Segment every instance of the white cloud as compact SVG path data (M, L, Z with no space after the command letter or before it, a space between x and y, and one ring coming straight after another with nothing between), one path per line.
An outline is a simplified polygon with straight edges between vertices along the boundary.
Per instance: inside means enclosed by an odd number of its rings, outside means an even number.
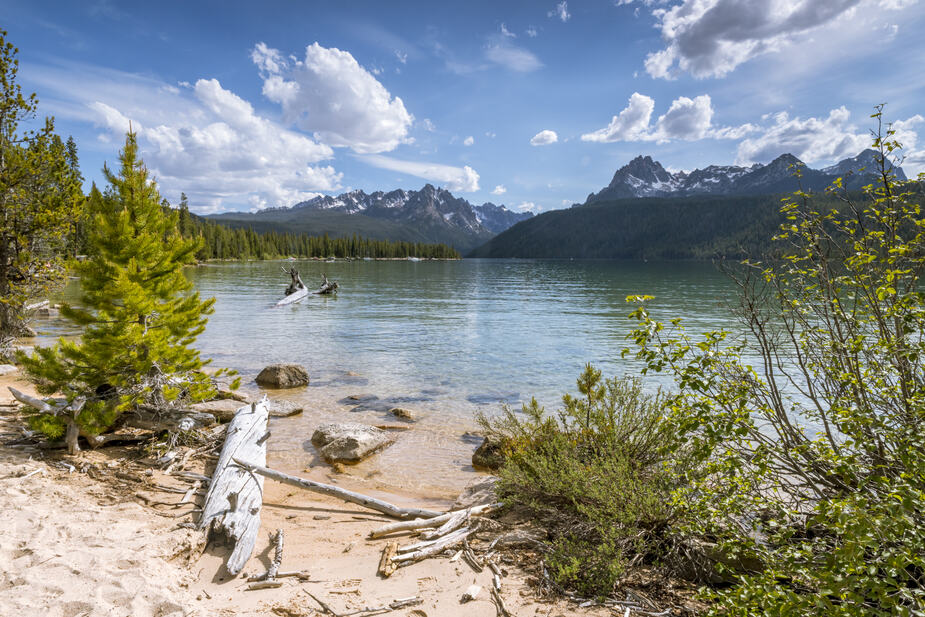
M506 193L507 191L506 187L502 185L497 185L491 192L491 194L496 195L502 195Z
M526 32L527 36L531 38L535 38L538 36L538 32L535 27L531 26L527 28Z
M533 146L540 146L552 144L558 142L558 136L556 132L551 130L542 130L533 137L531 138L530 143Z
M428 132L435 132L436 128L433 122L429 118L425 118L420 121L420 125Z
M472 146L474 143L474 138L473 136L469 136L464 139L463 144L466 146Z
M399 50L395 50L395 55L398 60L401 64L407 64L408 54Z
M880 0L878 6L883 9L890 10L901 10L917 3L919 0Z
M149 121L143 110L133 109L132 127L138 135L144 160L155 176L163 193L169 195L185 191L199 212L217 211L245 207L286 206L339 187L342 175L329 166L319 167L312 165L333 156L331 148L313 141L307 137L287 130L257 115L250 104L222 86L216 79L199 79L193 87L195 113L179 116L169 123L158 123L155 116ZM129 117L110 104L96 100L86 104L96 116L96 123L110 131L114 139L121 139L128 127ZM156 98L151 100L152 106L159 106Z
M746 164L757 162L765 163L782 154L790 153L805 162L832 161L847 157L853 156L870 145L871 140L867 132L860 132L849 122L850 112L843 106L830 111L828 117L820 118L811 117L804 120L798 117L792 118L784 111L769 117L774 123L761 129L761 134L744 140L739 145L737 151L737 163Z
M756 129L748 124L737 127L714 127L711 121L714 113L710 95L701 95L694 98L680 97L672 102L667 112L657 118L653 127L651 120L655 105L654 99L636 92L631 95L627 106L619 114L614 116L608 126L581 136L582 141L606 143L622 141L654 141L663 143L675 140L693 141L706 138L723 139L738 139Z
M668 9L657 9L652 12L658 21L665 48L649 54L645 62L646 69L652 77L671 79L680 72L688 72L698 78L724 76L741 64L759 55L776 51L792 43L808 32L826 25L856 7L863 0L758 0L747 2L740 0L684 0ZM882 0L891 3L900 3L905 0Z
M451 191L470 192L479 191L479 174L468 165L461 168L447 165L413 161L402 160L374 154L359 157L363 161L374 166L414 176L441 184Z
M514 209L519 212L532 212L537 210L537 205L533 202L523 202L518 205L514 206Z
M377 79L359 64L349 52L314 44L307 46L303 60L281 62L279 53L259 43L252 54L252 58L262 72L264 80L263 93L271 100L280 104L287 121L315 134L316 138L335 147L348 147L358 153L378 153L392 150L405 141L413 119L399 97L393 97Z
M505 23L502 22L500 28L501 34L506 37L512 38L516 38L517 36L516 34L508 30L505 24Z
M548 17L555 17L559 19L563 22L567 22L571 17L571 15L568 10L567 0L563 0L556 5L555 9L549 11L547 14Z
M490 42L485 50L485 57L491 62L517 72L531 72L541 68L543 64L536 55L526 49L512 44L505 38L501 37Z
M487 131L485 134L486 137L493 139L496 137L496 133L492 131Z

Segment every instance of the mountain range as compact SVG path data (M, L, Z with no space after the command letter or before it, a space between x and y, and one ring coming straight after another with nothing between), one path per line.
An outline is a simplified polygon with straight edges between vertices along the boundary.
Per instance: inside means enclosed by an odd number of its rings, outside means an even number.
M586 204L630 198L661 197L684 197L708 195L762 195L793 192L800 189L817 192L824 190L838 177L843 177L846 189L855 190L869 183L878 167L876 150L867 149L854 157L845 159L832 166L816 170L808 167L792 154L783 154L766 165L756 164L749 166L710 166L688 172L671 172L648 156L638 156L616 172L608 186L588 196ZM898 180L907 180L903 170L897 167L892 170ZM801 176L798 180L794 175L795 169L800 169Z
M388 192L377 191L368 194L359 189L335 196L321 196L283 208L272 208L253 213L226 213L208 216L213 220L234 227L252 227L259 231L281 231L304 232L319 235L343 236L354 233L371 238L447 244L462 252L469 251L517 223L532 217L532 213L517 213L489 202L481 205L474 205L444 189L427 184L419 191L398 189Z

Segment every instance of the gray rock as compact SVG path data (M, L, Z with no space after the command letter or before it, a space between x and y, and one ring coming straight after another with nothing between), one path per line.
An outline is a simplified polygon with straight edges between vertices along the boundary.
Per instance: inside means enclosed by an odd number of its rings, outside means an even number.
M407 409L399 407L394 407L389 410L389 413L397 418L407 421L415 421L415 414L411 411Z
M0 375L5 375L13 373L18 370L16 366L9 364L0 364Z
M473 466L494 471L500 468L504 461L501 444L486 437L482 443L472 455L472 462Z
M213 415L221 422L230 422L239 408L245 405L244 403L229 399L220 399L193 404L189 407L195 411L208 413Z
M268 400L268 408L270 417L287 417L299 414L303 411L303 407L300 405L289 401L281 400Z
M480 505L495 503L499 501L495 491L495 486L498 480L497 476L488 476L479 478L470 483L463 491L453 504L451 510L468 508Z
M259 385L280 388L290 388L308 385L309 381L309 375L306 369L300 365L294 364L273 364L263 369L257 376L256 381Z
M357 462L369 456L378 450L389 445L393 442L385 432L377 428L357 423L346 423L342 424L330 423L318 427L312 436L311 440L324 459L330 463L341 462Z

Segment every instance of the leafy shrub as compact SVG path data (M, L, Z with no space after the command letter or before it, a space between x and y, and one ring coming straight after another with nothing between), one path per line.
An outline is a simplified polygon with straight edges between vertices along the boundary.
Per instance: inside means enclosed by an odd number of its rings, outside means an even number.
M891 176L889 157L898 147L889 128L875 134L874 146L879 152L879 182L866 188L866 200L859 204L835 186L831 193L843 198L839 207L816 208L810 195L798 193L784 204L786 220L777 239L785 250L779 264L749 264L738 278L743 339L733 340L727 332L711 332L699 341L686 334L677 319L667 326L652 319L643 303L634 314L640 323L633 336L648 369L673 373L680 392L668 400L669 422L691 449L700 473L675 490L675 502L687 511L687 533L714 537L727 554L756 554L764 567L736 574L736 585L711 592L716 615L796 615L873 616L925 614L925 301L921 276L925 267L925 223L918 194L905 190ZM758 351L754 367L742 359L746 350Z
M546 559L550 574L555 582L585 595L608 595L614 588L630 561L657 558L666 551L669 525L676 514L670 504L670 494L675 485L677 459L667 460L662 452L678 452L674 438L662 420L662 395L645 395L638 379L601 379L601 372L588 365L578 380L579 397L564 396L564 407L552 416L532 400L519 415L508 409L497 419L479 418L490 439L501 442L505 458L496 490L507 505L525 507L552 533L553 543Z

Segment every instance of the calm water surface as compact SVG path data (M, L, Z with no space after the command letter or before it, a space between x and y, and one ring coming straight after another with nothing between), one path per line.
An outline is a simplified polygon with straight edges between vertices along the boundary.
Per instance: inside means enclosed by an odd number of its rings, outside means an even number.
M276 308L288 281L278 262L212 264L188 271L201 295L216 298L215 312L196 345L215 365L235 368L243 375L245 391L259 393L252 379L267 363L294 362L306 366L311 374L311 386L270 394L306 404L303 416L272 420L270 446L272 465L300 473L312 466L316 475L328 473L309 442L314 427L324 421L391 422L387 408L401 405L420 417L411 430L395 433L397 443L348 471L350 481L436 497L452 495L474 476L469 458L480 440L463 434L476 428L473 415L479 410L495 414L505 403L516 406L534 396L550 410L557 407L563 393L575 391L575 379L589 360L608 375L637 374L638 363L620 357L632 328L626 296L639 293L655 296L651 311L661 320L682 315L693 332L732 326L726 304L733 290L728 280L709 263L467 260L449 262L367 261L327 263L312 261L294 262L310 289L319 284L322 272L341 285L337 297L310 296L298 304ZM379 397L362 405L345 398L357 394Z

